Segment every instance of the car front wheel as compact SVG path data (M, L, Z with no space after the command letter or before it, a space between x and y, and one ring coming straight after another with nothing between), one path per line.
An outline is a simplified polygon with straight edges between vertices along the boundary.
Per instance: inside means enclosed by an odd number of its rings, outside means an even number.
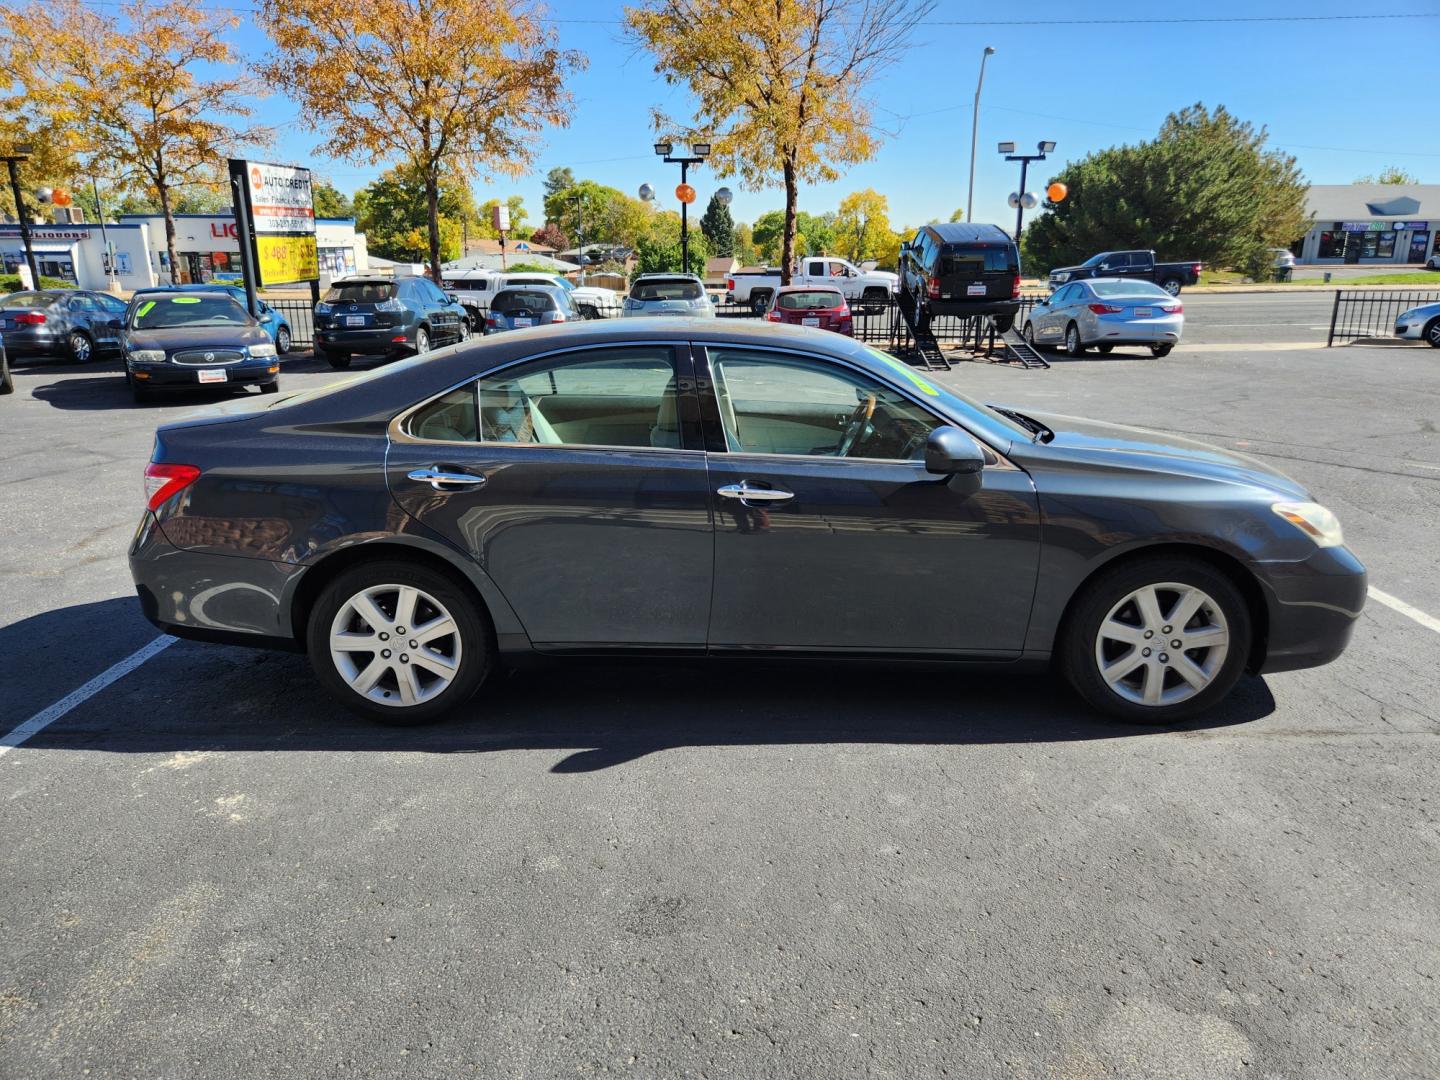
M426 566L389 560L364 563L343 572L323 589L309 616L306 641L312 665L321 683L348 708L361 715L387 723L412 724L432 721L466 702L481 685L491 666L493 651L489 626L473 596L449 577Z
M1027 322L1024 327L1023 332L1023 336L1027 344L1037 352L1041 349L1034 331L1033 323Z
M79 365L89 362L93 353L93 341L84 333L76 331L69 335L67 343L72 360Z
M1423 333L1424 340L1433 348L1440 348L1440 316L1429 322L1426 326Z
M275 339L275 343L277 354L284 355L290 351L292 344L292 336L288 327L282 325L277 330Z
M1229 693L1244 669L1251 642L1250 610L1235 584L1222 572L1202 560L1178 556L1141 558L1104 572L1088 585L1076 599L1062 629L1059 650L1060 665L1068 682L1088 703L1103 712L1131 722L1164 724L1197 714L1215 705Z

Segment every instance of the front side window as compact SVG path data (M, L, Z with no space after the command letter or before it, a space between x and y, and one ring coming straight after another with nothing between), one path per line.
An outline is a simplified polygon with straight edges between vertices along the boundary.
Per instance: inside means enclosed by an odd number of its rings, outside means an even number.
M575 447L683 448L673 349L665 346L638 346L570 353L485 376L424 406L409 419L406 428L416 438Z
M732 452L912 461L922 458L928 432L944 423L894 389L858 371L805 358L744 349L715 348L709 354L727 447Z

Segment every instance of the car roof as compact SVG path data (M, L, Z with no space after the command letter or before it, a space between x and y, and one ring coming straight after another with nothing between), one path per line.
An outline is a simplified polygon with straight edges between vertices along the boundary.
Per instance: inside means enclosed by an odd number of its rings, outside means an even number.
M400 279L379 275L354 275L332 280L332 286L348 284L394 284Z
M700 282L700 277L691 274L658 272L641 274L635 279L634 284L643 281L651 281Z
M805 291L831 291L836 292L840 291L840 286L821 282L813 284L793 284L782 286L776 290L777 294Z
M933 224L922 227L927 230L941 243L986 242L990 243L1003 242L1008 243L1013 241L1010 234L997 225L981 223L955 222Z

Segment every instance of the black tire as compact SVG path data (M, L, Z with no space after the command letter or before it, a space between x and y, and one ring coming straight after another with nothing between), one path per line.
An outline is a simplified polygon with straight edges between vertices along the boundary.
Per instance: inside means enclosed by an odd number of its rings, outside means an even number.
M429 331L427 327L421 326L415 330L415 342L413 350L413 355L421 355L430 351L431 343Z
M1111 353L1114 346L1109 344L1102 344L1095 346L1097 353L1103 355L1107 355Z
M14 393L15 388L8 361L8 357L4 352L3 348L0 348L0 395L8 395Z
M997 332L1004 333L1012 329L1014 325L1014 315L997 315L992 317L993 323Z
M72 362L81 364L90 362L94 355L94 342L88 335L81 331L76 330L70 332L67 338L67 346Z
M1035 336L1033 324L1029 320L1025 324L1022 335L1029 346L1037 352L1041 351L1042 347Z
M279 393L279 389L278 379L261 385L260 392L264 394L275 394Z
M1176 278L1168 278L1159 283L1160 287L1172 296L1178 296L1182 289L1182 282Z
M1077 323L1072 322L1066 327L1065 344L1065 352L1067 356L1078 358L1084 355L1087 348L1080 336Z
M1167 343L1149 346L1153 356L1157 358L1163 358L1169 355L1173 348L1173 344Z
M275 341L277 355L285 355L289 353L293 343L293 339L290 329L286 326L282 324L277 330Z
M1426 324L1422 334L1423 338L1429 346L1436 348L1440 348L1440 316Z
M317 358L323 360L334 370L345 370L349 368L352 358L349 354L318 348L314 349Z
M463 705L474 695L489 673L494 659L493 631L487 614L471 592L449 576L429 567L408 561L387 559L359 564L342 572L322 589L310 612L307 624L306 641L312 667L320 683L353 713L388 724L409 725L432 722ZM377 702L353 689L336 665L330 650L330 628L341 608L364 589L391 584L416 588L441 603L456 625L459 645L458 669L450 684L431 698L408 706ZM396 676L393 668L376 685L382 695Z
M1103 572L1086 584L1070 604L1056 644L1059 669L1078 694L1099 711L1128 722L1150 724L1167 724L1201 713L1215 705L1229 693L1246 667L1252 635L1250 610L1238 587L1225 573L1201 559L1174 555L1139 556ZM1170 705L1147 705L1128 700L1104 681L1097 657L1097 642L1101 625L1116 605L1137 589L1164 583L1174 583L1195 587L1206 593L1223 614L1229 639L1225 656L1206 687L1187 699Z

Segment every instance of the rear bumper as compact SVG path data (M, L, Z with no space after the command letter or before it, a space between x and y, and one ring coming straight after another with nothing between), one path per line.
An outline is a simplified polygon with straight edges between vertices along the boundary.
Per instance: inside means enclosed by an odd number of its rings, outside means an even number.
M1317 549L1311 557L1300 562L1258 563L1268 613L1268 637L1260 673L1271 673L1318 666L1334 661L1345 650L1366 600L1368 578L1364 567L1346 547Z
M979 300L971 301L951 299L929 299L925 301L925 309L933 316L959 316L963 317L985 315L1017 315L1020 309L1019 299L1001 300Z
M8 329L0 333L0 340L8 354L12 357L26 355L50 356L63 354L69 350L65 337L58 335L56 331L45 325L15 329Z
M295 579L305 572L303 567L261 559L196 552L172 546L152 513L145 511L129 550L130 569L145 617L160 630L184 638L300 651L304 645L294 637L283 597L291 596Z
M315 348L342 352L367 355L383 355L414 348L415 327L391 327L358 329L354 330L327 328L317 328L315 332Z

